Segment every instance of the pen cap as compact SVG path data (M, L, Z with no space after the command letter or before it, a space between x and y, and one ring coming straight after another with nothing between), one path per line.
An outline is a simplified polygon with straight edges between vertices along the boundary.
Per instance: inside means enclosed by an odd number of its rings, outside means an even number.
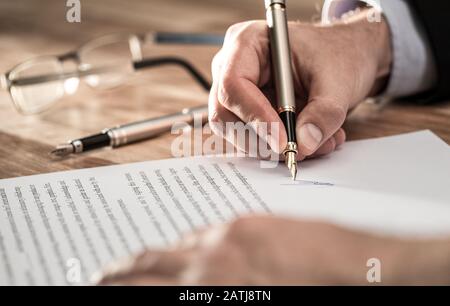
M267 9L274 4L281 4L279 5L285 6L286 4L286 0L265 0L265 8Z
M296 105L294 84L292 71L291 50L289 41L288 28L286 9L281 3L285 3L285 1L273 0L265 2L270 4L266 11L267 25L269 29L269 33L270 49L272 65L272 71L274 82L278 111L280 113L287 111L295 112Z

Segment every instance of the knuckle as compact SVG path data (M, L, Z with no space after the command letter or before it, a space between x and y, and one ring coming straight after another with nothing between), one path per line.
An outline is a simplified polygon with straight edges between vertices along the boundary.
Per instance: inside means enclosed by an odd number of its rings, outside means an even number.
M219 71L222 63L222 51L218 51L213 58L212 62L211 63L212 71L214 75L214 72Z
M245 22L240 22L230 26L227 30L225 36L225 42L228 42L236 37L237 33L239 33L244 26Z
M261 33L265 33L264 31L265 27L265 23L261 21L251 20L253 21L248 21L237 23L229 27L226 33L225 37L225 41L230 42L230 41L236 44L247 43L251 39L257 37L255 34Z
M248 113L246 116L245 121L248 126L254 128L252 129L256 132L260 131L261 133L261 128L260 128L262 121L262 119L253 113Z
M222 79L219 84L218 93L218 97L219 103L226 107L226 108L230 108L233 106L232 103L232 97L236 87L237 78L235 77L230 73L225 73Z
M248 44L252 39L259 38L259 34L264 33L262 30L261 23L260 21L246 21L248 22L244 22L240 30L237 35L236 39L238 44Z
M216 108L209 113L208 120L210 124L216 124L221 122L221 116L219 112L220 112L220 110Z
M224 136L224 128L223 117L224 117L221 113L224 111L220 108L215 108L217 109L212 110L209 115L208 118L209 125L211 129L211 130L214 134L219 136L223 138Z

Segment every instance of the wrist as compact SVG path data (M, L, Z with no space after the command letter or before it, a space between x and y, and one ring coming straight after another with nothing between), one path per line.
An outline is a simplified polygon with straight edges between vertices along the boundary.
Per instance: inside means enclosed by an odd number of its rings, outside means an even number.
M376 95L385 88L389 80L393 59L393 51L391 39L391 33L389 25L385 17L380 12L373 8L369 9L358 9L357 13L351 13L341 18L337 23L344 24L352 29L353 36L358 48L363 49L365 53L365 60L366 64L371 65L374 72L374 85L369 95Z
M361 44L359 47L367 46L369 48L368 53L374 58L377 65L377 78L382 78L388 76L391 70L393 54L392 50L391 35L389 24L383 14L374 8L360 9L358 8L356 12L345 14L337 23L345 24L355 29L355 35L357 35Z

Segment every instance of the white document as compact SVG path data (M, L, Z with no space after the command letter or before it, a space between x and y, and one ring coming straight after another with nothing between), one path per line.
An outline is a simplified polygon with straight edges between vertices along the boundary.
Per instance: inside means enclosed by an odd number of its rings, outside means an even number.
M180 239L185 233L210 225L228 221L247 214L271 214L290 217L322 219L357 229L397 235L450 235L450 147L430 132L426 131L393 137L351 142L330 156L300 163L298 182L293 182L283 163L276 168L261 169L259 161L245 158L203 157L146 162L71 171L0 180L0 284L86 284L91 274L112 260L121 258L146 247L164 248Z

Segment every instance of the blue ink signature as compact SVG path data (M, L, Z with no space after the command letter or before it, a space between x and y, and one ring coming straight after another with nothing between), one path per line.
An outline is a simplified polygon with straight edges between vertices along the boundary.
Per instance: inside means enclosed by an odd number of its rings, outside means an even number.
M324 182L313 181L301 180L297 180L291 183L281 184L281 186L328 186L326 187L336 186L332 183Z

